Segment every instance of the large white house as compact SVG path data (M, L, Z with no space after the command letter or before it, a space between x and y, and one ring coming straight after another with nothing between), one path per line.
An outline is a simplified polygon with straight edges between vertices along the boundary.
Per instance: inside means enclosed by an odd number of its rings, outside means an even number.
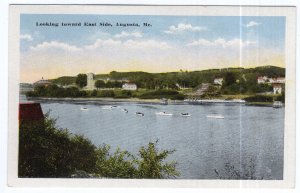
M133 83L126 83L122 85L122 89L125 90L137 90L137 85Z
M270 78L266 77L268 76L261 76L257 78L257 82L258 84L262 84L271 83L269 84L275 83L279 83L283 84L285 83L285 79L284 77Z
M221 85L222 87L223 82L223 78L215 78L214 80L214 84L217 85Z

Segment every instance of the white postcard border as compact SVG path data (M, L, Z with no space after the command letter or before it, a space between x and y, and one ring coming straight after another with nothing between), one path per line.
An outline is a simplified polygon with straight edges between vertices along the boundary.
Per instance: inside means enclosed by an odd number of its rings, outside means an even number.
M92 5L10 5L9 38L9 101L8 106L9 110L8 153L8 185L15 187L48 187L52 186L67 187L190 187L199 187L203 188L208 187L217 188L215 187L266 188L290 188L294 187L295 177L295 136L296 111L295 107L296 101L296 75L296 14L295 7L266 7L244 6L148 6L150 5L142 6ZM174 180L138 180L104 179L72 179L18 178L17 174L18 152L18 115L19 93L19 84L20 80L19 76L20 52L19 38L20 34L20 13L43 14L108 14L124 15L128 14L133 15L183 15L187 16L191 15L222 16L279 16L286 16L286 43L285 47L286 77L286 93L285 116L284 151L284 180L257 180L253 181L245 180L182 180L178 179Z

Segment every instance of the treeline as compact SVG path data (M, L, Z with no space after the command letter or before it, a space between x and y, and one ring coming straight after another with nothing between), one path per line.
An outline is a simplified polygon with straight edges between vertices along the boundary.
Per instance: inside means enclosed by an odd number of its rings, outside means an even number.
M87 97L88 95L88 93L86 91L80 90L76 87L64 88L56 86L58 85L52 84L48 86L40 85L36 86L33 91L30 91L26 93L26 96L29 97L56 97L60 98L69 97Z
M138 72L119 72L113 71L106 75L100 74L95 76L96 79L100 77L102 78L119 79L125 78L134 83L137 84L138 88L153 89L178 89L178 87L185 88L194 88L203 83L212 83L215 78L220 77L225 78L229 72L234 78L237 83L229 88L222 91L225 93L238 92L245 93L249 92L252 93L262 90L264 91L266 88L256 87L252 85L256 85L257 79L258 76L279 77L285 77L285 68L276 67L272 66L263 66L265 67L248 68L250 69L240 68L233 68L215 69L199 71L185 71L181 70L178 72L156 73ZM62 77L51 81L65 85L70 84L71 81L74 85L76 81L76 77ZM97 88L120 87L120 85L117 86L105 85L100 81ZM111 83L114 84L119 84L117 83Z
M159 99L164 98L176 100L182 100L186 97L175 90L143 90L133 91L117 89L97 90L89 91L81 90L77 87L63 88L53 84L52 85L46 86L40 85L35 87L33 91L26 92L26 97L49 97L62 98L69 97L73 98L84 97L93 97L124 98L132 98L130 97L145 99Z
M166 162L167 157L175 151L173 150L165 150L159 151L157 148L157 142L153 143L151 142L146 146L141 147L137 155L118 149L112 154L108 145L104 145L97 147L91 143L88 139L80 135L74 135L69 133L67 129L60 129L55 126L55 121L47 117L41 121L29 122L20 121L19 138L19 154L18 177L45 177L50 178L67 177L83 177L106 178L149 178L153 179L170 178L174 178L180 175L176 168L177 163L173 161Z

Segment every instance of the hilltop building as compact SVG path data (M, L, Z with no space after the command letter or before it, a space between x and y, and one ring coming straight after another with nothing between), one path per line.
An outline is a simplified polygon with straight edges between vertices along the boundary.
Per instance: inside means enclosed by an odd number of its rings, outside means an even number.
M283 84L285 83L285 79L284 77L270 78L266 77L268 76L261 76L257 78L257 83L260 84L268 84L268 83L270 84L275 83L279 83Z
M273 94L281 94L283 90L283 86L285 83L285 79L284 77L270 78L266 77L268 76L261 76L257 78L257 83L260 84L272 84L273 88Z
M50 85L51 84L52 84L50 81L46 80L43 79L43 76L42 79L38 81L34 82L33 85L34 87L39 86L45 86L46 87Z

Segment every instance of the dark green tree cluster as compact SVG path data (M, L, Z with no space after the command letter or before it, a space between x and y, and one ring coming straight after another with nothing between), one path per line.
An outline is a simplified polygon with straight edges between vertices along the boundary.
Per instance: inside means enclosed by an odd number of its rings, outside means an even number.
M122 88L122 85L126 82L114 81L109 81L105 82L102 80L97 80L95 83L95 87L99 89L100 88Z
M76 84L81 88L82 88L87 85L87 75L85 74L78 74L76 78Z
M50 86L39 85L34 88L34 91L30 91L26 93L26 96L31 97L56 97L60 98L67 97L86 97L87 95L86 91L80 90L76 87L62 88L54 84L48 85Z
M139 152L136 156L128 152L118 149L112 154L108 145L104 145L97 147L83 136L70 134L67 129L58 129L55 125L55 120L49 119L47 115L44 120L32 122L27 122L21 121L19 131L19 158L18 173L19 177L45 177L49 178L68 177L83 177L116 178L174 178L180 175L176 168L176 162L166 162L167 157L175 151L166 150L160 151L157 148L157 142L153 143L151 142L146 146L140 148Z
M165 98L175 100L182 100L186 97L178 92L179 91L173 90L155 90L157 91L153 91L147 92L145 93L140 95L139 98L144 99L155 99L159 98L157 99Z

